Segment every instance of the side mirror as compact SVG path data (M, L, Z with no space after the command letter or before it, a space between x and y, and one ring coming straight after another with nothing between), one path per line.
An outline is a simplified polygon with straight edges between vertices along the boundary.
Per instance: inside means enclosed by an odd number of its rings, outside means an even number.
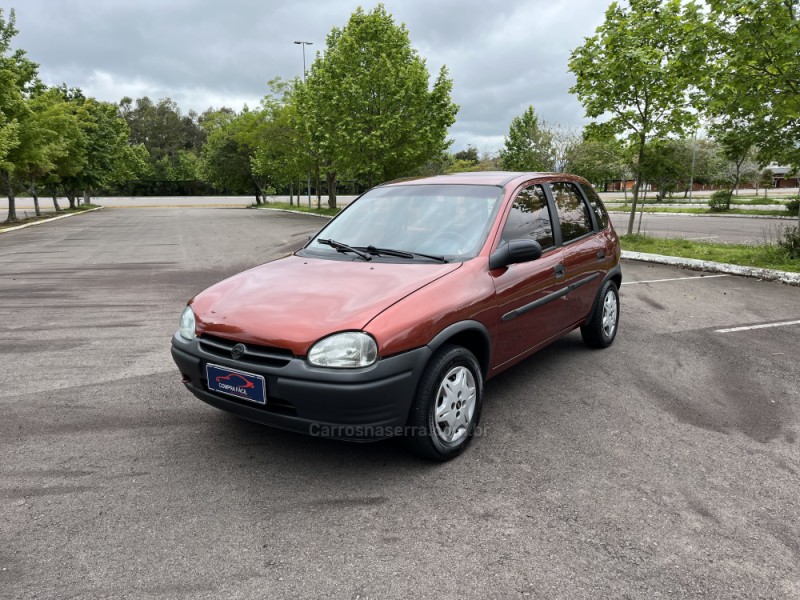
M532 261L541 257L542 253L542 246L537 242L532 240L520 239L515 239L503 244L489 257L489 266L490 270L506 267L513 264Z

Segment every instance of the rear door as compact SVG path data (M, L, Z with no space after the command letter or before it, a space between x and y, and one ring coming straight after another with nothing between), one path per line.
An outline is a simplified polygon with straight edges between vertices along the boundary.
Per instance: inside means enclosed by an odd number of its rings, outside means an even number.
M607 262L605 242L596 233L596 226L592 211L575 183L566 181L547 183L548 190L551 194L560 228L566 284L571 288L567 296L568 308L566 320L573 325L584 320L588 315L603 278Z
M537 260L516 264L489 272L494 280L500 320L497 331L497 342L495 350L495 364L499 366L518 357L550 340L564 329L567 301L562 297L554 297L554 294L565 287L565 273L562 261L562 250L558 248L550 206L543 186L537 184L524 187L517 194L504 224L499 244L515 239L531 239L539 242L543 249L543 256Z

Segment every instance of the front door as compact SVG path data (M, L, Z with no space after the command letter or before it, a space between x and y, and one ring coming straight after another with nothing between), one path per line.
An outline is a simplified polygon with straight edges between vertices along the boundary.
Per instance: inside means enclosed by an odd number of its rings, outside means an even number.
M520 357L545 344L560 333L565 325L566 298L556 296L566 286L563 259L563 251L555 246L553 222L545 193L541 185L530 185L519 191L508 214L502 231L500 244L515 239L531 239L539 242L543 249L543 257L530 262L515 264L491 272L495 284L498 313L497 340L493 363L497 367Z

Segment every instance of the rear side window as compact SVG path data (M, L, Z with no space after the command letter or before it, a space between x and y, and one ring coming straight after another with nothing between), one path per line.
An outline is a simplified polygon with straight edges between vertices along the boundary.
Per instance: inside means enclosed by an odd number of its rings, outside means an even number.
M552 221L544 191L540 185L531 185L520 192L516 198L513 204L501 236L504 241L516 239L528 239L538 241L544 250L554 245Z
M598 195L590 185L582 184L581 187L589 201L591 207L595 214L600 230L606 229L609 222L609 216Z
M556 182L550 184L557 210L561 228L562 242L565 243L592 232L593 226L588 207L575 184L568 182Z

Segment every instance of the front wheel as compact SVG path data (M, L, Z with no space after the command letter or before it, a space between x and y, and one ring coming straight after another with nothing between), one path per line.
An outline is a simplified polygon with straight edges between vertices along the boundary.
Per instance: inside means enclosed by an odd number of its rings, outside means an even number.
M581 328L582 338L587 345L594 348L604 348L610 346L614 340L618 329L620 306L618 289L615 283L610 280L602 286L598 295L593 314L590 321Z
M483 392L482 372L475 356L468 350L460 346L446 345L433 355L420 380L409 420L410 430L406 438L408 445L416 454L432 460L445 461L455 457L463 451L471 440L480 417Z

